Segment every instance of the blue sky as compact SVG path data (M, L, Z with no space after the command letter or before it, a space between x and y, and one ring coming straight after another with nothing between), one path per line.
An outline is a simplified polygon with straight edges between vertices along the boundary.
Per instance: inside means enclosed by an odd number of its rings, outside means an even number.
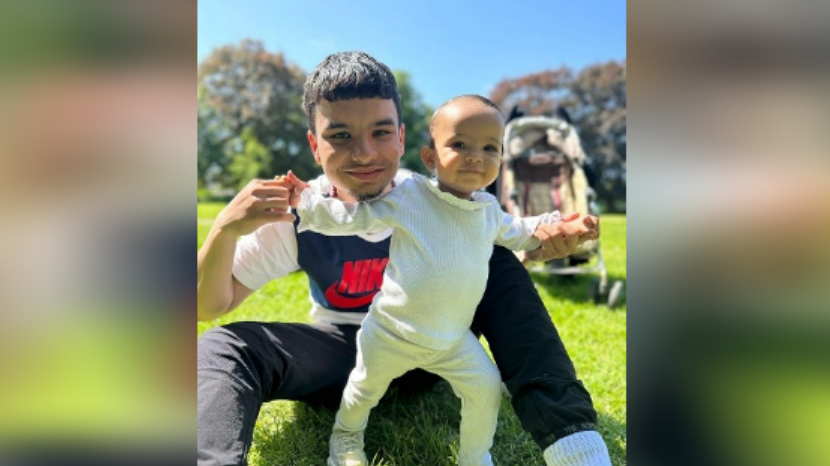
M414 86L426 103L434 107L454 96L469 93L488 94L500 80L566 65L576 71L590 64L626 58L626 6L624 1L497 0L420 0L416 1L342 0L198 0L198 58L200 62L216 47L249 38L261 40L269 51L282 53L287 59L309 73L329 53L348 50L364 50L392 68L409 72Z

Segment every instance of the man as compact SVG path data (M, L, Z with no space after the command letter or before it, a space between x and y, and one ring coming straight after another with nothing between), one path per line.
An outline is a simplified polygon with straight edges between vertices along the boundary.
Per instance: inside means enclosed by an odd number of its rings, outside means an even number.
M293 215L287 211L291 193L277 181L253 180L220 213L198 255L198 319L209 320L231 311L266 282L302 268L310 279L313 324L265 323L238 323L204 332L198 343L198 465L245 465L261 403L278 398L337 405L356 356L355 337L388 259L389 233L346 237L328 237L311 232L297 234ZM543 450L547 465L610 465L606 446L595 429L596 415L588 392L576 377L574 367L525 269L509 250L496 246L490 261L490 278L472 327L486 338L521 423ZM309 125L308 144L326 175L311 182L312 188L346 201L368 200L393 188L404 146L400 99L394 77L388 68L362 52L331 54L308 76L302 101ZM545 227L548 238L532 255L533 259L564 257L575 250L582 221L567 222Z

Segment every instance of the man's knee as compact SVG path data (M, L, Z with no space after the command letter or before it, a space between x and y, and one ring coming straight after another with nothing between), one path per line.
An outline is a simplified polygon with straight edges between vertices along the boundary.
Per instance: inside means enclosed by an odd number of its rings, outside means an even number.
M255 349L258 345L257 338L257 331L252 323L240 322L207 330L197 339L197 369L209 369L233 373L237 371L240 365L249 366L255 365L257 357Z
M197 343L198 367L210 366L216 364L223 365L222 362L228 363L236 358L241 350L240 340L234 332L224 327L216 327L206 331L198 338Z

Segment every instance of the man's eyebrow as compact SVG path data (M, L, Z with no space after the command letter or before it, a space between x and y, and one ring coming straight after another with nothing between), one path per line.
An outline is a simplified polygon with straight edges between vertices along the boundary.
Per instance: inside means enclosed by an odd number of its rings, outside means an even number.
M349 124L340 122L329 121L328 125L325 127L324 131L331 130L349 128ZM372 125L375 127L392 126L396 125L395 119L388 118L386 119L378 120Z
M329 122L325 129L324 130L340 129L347 128L348 128L348 124L344 123L329 121Z
M388 119L383 119L378 121L374 123L374 126L378 127L379 126L395 126L396 124L395 120L390 118L386 118Z

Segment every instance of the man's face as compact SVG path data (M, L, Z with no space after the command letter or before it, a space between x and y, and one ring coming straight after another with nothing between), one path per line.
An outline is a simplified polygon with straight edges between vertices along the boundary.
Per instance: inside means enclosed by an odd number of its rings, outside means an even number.
M377 196L388 188L398 169L400 160L404 152L404 127L398 124L396 107L391 99L372 98L368 99L353 99L331 102L323 100L316 105L315 114L316 134L308 133L309 143L317 163L321 165L327 177L338 192L338 198L347 201L366 200Z

